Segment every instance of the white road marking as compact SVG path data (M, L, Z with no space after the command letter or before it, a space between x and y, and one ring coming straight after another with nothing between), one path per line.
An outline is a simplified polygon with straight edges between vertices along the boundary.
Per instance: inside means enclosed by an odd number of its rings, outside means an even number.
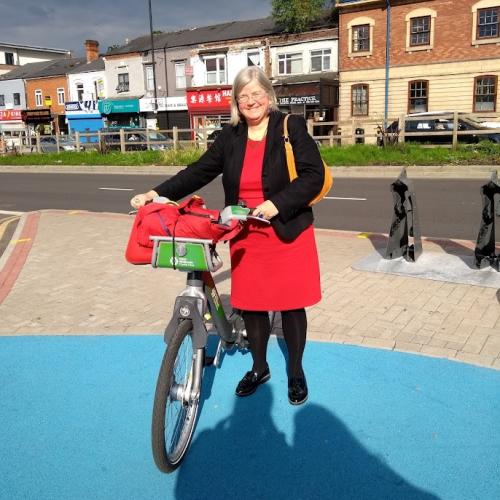
M326 197L323 199L336 200L343 200L360 201L367 201L367 198L346 197Z
M26 212L12 211L8 211L0 210L0 215L21 215Z
M114 188L102 187L97 188L100 190L118 191L134 191L134 189L132 188Z

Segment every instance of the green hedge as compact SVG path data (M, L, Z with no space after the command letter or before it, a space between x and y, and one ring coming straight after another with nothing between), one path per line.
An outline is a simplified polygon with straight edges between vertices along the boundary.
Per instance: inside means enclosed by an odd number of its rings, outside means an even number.
M479 144L461 146L455 150L448 148L432 148L409 144L390 146L384 148L370 145L357 145L338 147L320 147L321 155L329 166L408 165L500 165L500 145L487 142L483 142ZM112 152L104 154L95 151L83 152L68 152L39 154L11 155L0 156L0 165L113 165L130 166L153 165L186 165L195 161L199 158L203 151L195 148L181 150L132 152L123 154L119 152Z

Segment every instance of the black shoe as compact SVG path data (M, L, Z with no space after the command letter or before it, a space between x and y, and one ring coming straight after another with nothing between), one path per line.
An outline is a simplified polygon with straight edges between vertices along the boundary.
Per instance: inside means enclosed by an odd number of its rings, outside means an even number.
M270 378L270 371L268 366L265 371L260 375L256 372L250 371L246 373L239 383L236 389L236 395L240 397L248 396L254 393L259 385L267 382Z
M307 400L308 396L308 389L305 377L303 373L298 377L293 377L289 378L288 385L288 397L290 404L294 405L298 405L302 404Z

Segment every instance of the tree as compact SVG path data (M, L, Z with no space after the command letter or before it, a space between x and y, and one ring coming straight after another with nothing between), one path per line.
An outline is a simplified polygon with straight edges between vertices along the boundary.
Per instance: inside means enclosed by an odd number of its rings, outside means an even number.
M320 17L324 14L324 10L326 0L272 0L272 16L277 23L283 25L286 31L294 33L303 31L309 28L312 22Z

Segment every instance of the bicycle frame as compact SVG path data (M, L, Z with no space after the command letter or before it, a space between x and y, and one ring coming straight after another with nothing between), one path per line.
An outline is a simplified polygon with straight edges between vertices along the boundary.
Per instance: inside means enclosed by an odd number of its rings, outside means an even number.
M165 330L164 339L167 346L175 332L180 320L185 319L191 320L193 324L192 338L193 342L193 347L197 349L206 347L208 336L206 322L211 318L220 337L223 341L231 344L237 340L238 333L226 316L211 273L206 271L189 271L187 275L187 285L184 291L180 293L175 302L173 314Z

